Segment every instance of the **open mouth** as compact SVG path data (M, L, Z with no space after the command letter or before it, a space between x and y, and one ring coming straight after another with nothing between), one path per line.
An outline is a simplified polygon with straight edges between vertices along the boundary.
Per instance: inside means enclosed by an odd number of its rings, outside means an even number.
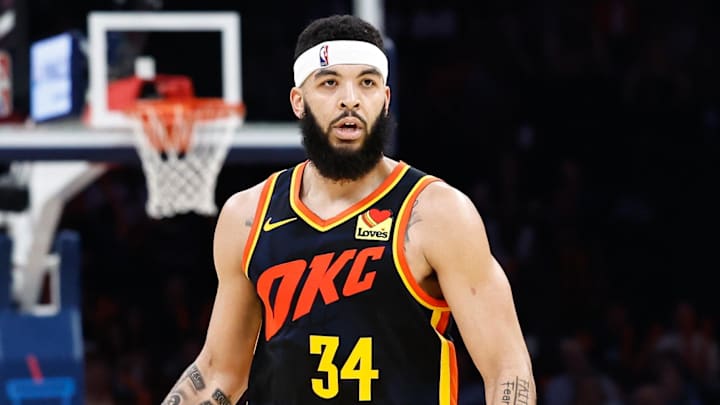
M341 130L353 130L358 129L358 125L357 125L354 123L353 123L350 122L342 124L339 128Z
M335 130L338 135L340 139L348 140L352 140L357 138L361 135L362 131L362 127L358 123L353 120L348 120L340 123L339 125L335 126Z

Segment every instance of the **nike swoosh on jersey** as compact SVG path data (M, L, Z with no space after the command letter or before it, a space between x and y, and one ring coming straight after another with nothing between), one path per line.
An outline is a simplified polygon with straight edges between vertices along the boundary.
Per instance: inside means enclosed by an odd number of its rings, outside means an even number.
M271 222L273 217L269 217L266 221L263 226L263 231L268 232L279 227L291 222L297 219L297 217L293 217L282 220L275 222Z

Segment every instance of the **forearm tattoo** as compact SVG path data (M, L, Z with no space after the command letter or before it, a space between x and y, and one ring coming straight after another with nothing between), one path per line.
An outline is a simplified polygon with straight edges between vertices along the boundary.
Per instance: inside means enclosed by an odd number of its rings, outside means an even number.
M206 388L205 380L199 368L194 363L186 369L186 370L162 403L162 405L179 405L186 404L188 400L187 394L182 390L181 386L188 381L195 394L198 394ZM200 403L200 405L232 405L228 395L223 392L219 388L215 388L211 396L212 400L206 400Z
M514 381L508 381L501 383L501 388L500 393L501 399L500 403L508 405L528 405L530 400L530 384L529 380L523 379L516 377Z
M186 373L190 380L195 391L196 392L200 391L205 388L205 384L202 375L196 365L192 364L188 369Z
M166 397L165 401L163 401L162 405L177 405L182 404L184 399L185 399L184 393L180 389L174 388L173 389L170 394Z
M212 397L219 405L232 405L230 401L226 395L220 390L216 389L213 394Z

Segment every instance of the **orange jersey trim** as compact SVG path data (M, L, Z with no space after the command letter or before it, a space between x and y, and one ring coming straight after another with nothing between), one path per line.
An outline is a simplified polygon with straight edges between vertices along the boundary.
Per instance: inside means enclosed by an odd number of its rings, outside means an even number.
M291 180L290 203L292 208L305 222L318 231L324 232L358 215L369 208L385 195L392 190L395 185L399 182L410 167L405 163L400 161L379 187L370 194L358 202L354 204L332 218L326 219L322 219L313 212L304 204L300 198L300 192L302 176L308 162L306 161L294 167Z
M397 270L403 282L408 290L418 302L427 308L433 310L450 311L446 300L436 298L431 296L420 287L411 271L405 255L405 235L411 214L412 207L421 191L426 187L433 182L442 180L433 176L428 175L422 178L413 188L403 204L397 217L399 222L396 225L393 237L393 255Z
M270 197L275 187L276 182L279 175L282 171L275 172L267 179L260 196L253 221L243 252L242 260L241 262L243 271L248 277L249 263L256 247L263 221L268 209L270 202Z
M444 335L449 325L450 320L451 316L451 312L442 308L441 310L437 310L433 311L431 320L431 324L436 330L439 334Z

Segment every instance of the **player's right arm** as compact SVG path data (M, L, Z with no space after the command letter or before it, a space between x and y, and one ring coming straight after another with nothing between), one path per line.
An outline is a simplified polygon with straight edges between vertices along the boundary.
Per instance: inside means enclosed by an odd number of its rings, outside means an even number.
M185 370L164 400L163 405L191 404L212 405L234 405L247 388L250 367L261 322L261 306L253 285L243 272L241 263L243 250L251 227L254 213L262 185L237 193L228 199L221 210L216 226L213 244L213 252L218 281L218 285L211 317L204 346L195 361Z

